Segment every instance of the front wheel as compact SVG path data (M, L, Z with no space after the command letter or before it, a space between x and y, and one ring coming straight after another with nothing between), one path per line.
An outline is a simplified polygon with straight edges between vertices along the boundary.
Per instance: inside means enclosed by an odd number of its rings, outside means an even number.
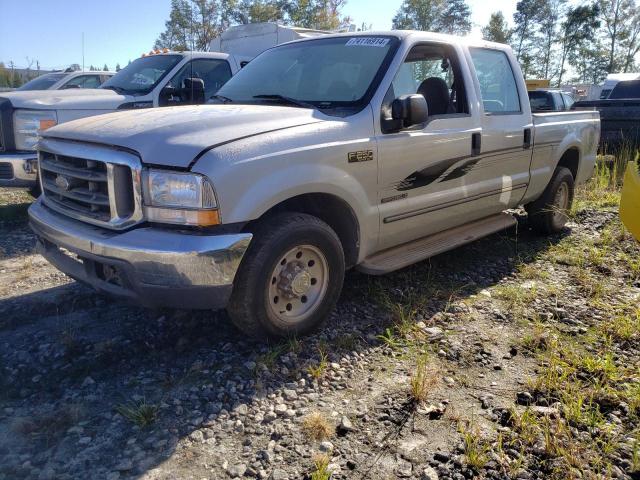
M555 171L553 176L542 195L536 200L525 207L528 213L529 221L533 228L543 233L551 234L558 233L563 229L568 220L568 215L572 206L574 194L574 179L571 171L564 167L558 167Z
M311 215L295 213L282 213L268 218L259 224L254 233L254 238L242 262L235 279L233 292L227 309L234 324L244 332L254 337L281 337L306 334L319 326L327 317L335 305L342 289L345 269L344 253L338 236L326 223Z

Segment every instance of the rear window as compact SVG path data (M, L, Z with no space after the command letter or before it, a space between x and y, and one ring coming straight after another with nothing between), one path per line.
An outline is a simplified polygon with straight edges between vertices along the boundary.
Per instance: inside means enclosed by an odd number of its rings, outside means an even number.
M609 96L609 99L619 99L640 98L640 80L636 80L634 81L623 81L618 83L614 88Z
M538 110L552 110L554 107L551 95L549 93L541 91L530 91L529 94L531 109L535 111Z
M510 114L521 113L520 101L515 76L507 56L503 51L483 48L471 48L470 52L479 82L485 114Z

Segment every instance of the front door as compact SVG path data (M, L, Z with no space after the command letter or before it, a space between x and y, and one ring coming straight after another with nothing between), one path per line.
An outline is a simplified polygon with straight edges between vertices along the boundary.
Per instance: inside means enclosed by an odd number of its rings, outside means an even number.
M426 124L398 131L385 132L383 119L381 127L382 133L378 136L379 168L380 241L379 248L383 249L443 230L454 224L464 223L469 207L461 206L475 193L480 177L468 175L468 163L478 154L475 142L481 133L478 118L470 113L467 91L469 80L468 70L464 73L456 50L451 45L434 43L419 43L412 48L396 74L383 103L382 117L388 117L391 101L403 95L419 93L425 96L429 109L429 118Z

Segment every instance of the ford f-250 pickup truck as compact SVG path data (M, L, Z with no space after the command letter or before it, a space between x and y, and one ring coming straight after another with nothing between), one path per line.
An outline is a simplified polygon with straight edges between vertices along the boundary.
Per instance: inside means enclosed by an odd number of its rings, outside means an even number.
M201 309L226 307L234 323L248 334L259 337L303 334L318 326L331 312L342 290L345 270L354 267L373 275L388 273L517 223L505 210L525 204L532 225L543 232L556 233L564 227L576 184L588 180L594 168L599 132L598 115L596 111L531 114L525 82L510 48L504 45L422 32L395 32L343 34L289 43L269 50L257 57L218 91L216 105L122 112L67 123L47 130L39 144L39 168L44 193L28 212L40 252L63 272L102 291L145 305Z
M196 52L150 52L150 54L136 60L109 79L99 88L92 88L49 91L19 91L0 94L0 187L32 188L34 192L38 192L37 183L35 146L39 133L54 125L73 120L120 110L201 103L213 95L240 67L234 56L220 53ZM194 77L204 81L204 96L200 101L186 84L192 85Z

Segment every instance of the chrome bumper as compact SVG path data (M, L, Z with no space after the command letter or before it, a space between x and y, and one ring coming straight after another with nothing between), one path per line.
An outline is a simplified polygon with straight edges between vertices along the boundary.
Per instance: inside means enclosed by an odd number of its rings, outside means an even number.
M4 154L0 154L0 163L2 175L0 175L0 187L34 187L37 183L37 152L28 152L26 153ZM6 173L6 164L11 165L11 173Z
M135 303L149 307L165 307L199 309L224 308L230 296L236 272L252 238L252 234L201 235L149 227L144 227L124 232L116 232L78 222L56 213L44 206L40 198L29 209L30 226L38 238L37 249L46 259L60 270L79 281L86 283L103 292L125 298Z

